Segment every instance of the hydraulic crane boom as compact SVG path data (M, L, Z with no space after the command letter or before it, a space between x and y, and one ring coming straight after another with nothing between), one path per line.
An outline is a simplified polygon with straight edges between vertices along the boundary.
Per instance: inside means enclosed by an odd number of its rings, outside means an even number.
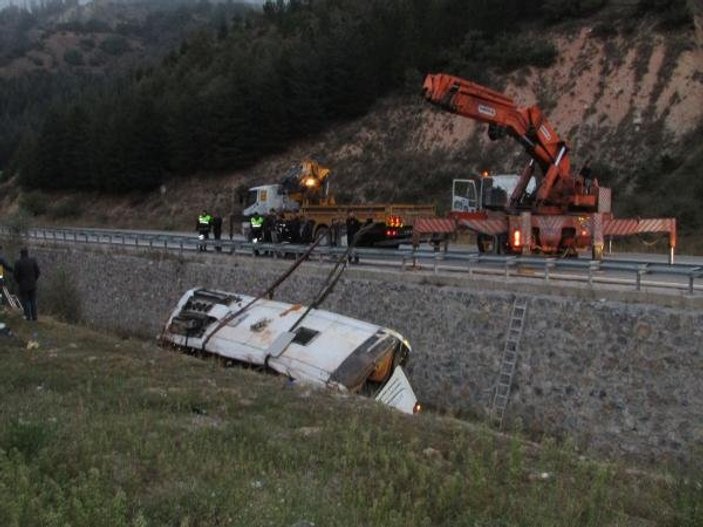
M518 108L512 99L502 94L472 82L446 74L428 74L424 82L423 91L427 100L453 113L489 124L489 137L494 140L508 134L522 144L532 159L523 172L510 200L510 209L530 207L533 212L558 214L569 210L592 211L597 210L597 188L585 190L582 179L572 176L568 148L537 106ZM536 177L536 194L527 200L526 189L532 176ZM535 163L541 168L541 174L534 174Z
M332 171L327 167L323 166L313 159L306 159L301 162L293 166L286 174L282 182L283 188L288 192L296 196L299 201L310 201L317 200L323 203L334 204L334 199L329 193L328 183Z

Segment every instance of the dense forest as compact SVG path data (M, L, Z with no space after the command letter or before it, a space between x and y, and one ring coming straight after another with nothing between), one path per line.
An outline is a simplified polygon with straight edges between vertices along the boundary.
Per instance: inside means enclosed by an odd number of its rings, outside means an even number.
M552 26L590 16L608 7L608 0L540 0L528 3L518 0L309 0L269 1L256 10L231 2L182 2L175 10L112 26L110 37L138 37L145 41L168 41L186 21L199 21L176 46L132 67L94 71L84 67L45 70L1 80L0 168L27 190L92 190L111 193L152 189L165 182L196 173L218 173L247 167L303 138L320 135L336 125L364 114L376 101L390 93L417 94L424 74L429 71L448 71L487 84L498 76L526 66L549 67L557 58L557 49L549 40L533 36ZM692 23L685 0L641 0L618 12L624 28L629 20L655 13L664 31ZM14 26L20 35L45 19L41 10L28 11L0 11L0 18L25 17L27 21ZM97 21L87 17L62 22L64 30L95 38ZM76 0L54 0L41 9L57 9L77 4ZM606 35L617 30L605 20L593 30Z

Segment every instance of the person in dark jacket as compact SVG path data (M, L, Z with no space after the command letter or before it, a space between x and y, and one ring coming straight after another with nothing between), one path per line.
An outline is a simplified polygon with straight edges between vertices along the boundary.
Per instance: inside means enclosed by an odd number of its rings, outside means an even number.
M269 213L264 216L263 231L263 241L266 243L274 243L273 237L274 238L273 234L275 229L276 213L274 209L270 209Z
M346 226L347 246L350 247L354 244L354 239L361 226L361 222L356 218L353 211L349 211L346 221ZM359 263L359 258L358 253L351 250L348 254L348 260L351 264L353 258L354 263Z
M213 235L216 242L215 249L217 252L221 252L222 248L219 242L221 238L223 219L219 213L215 212L211 220L212 228Z
M25 319L35 321L37 320L36 287L40 272L39 267L35 259L29 256L26 247L20 250L20 258L15 262L14 269L14 279L18 286L20 300L24 309Z

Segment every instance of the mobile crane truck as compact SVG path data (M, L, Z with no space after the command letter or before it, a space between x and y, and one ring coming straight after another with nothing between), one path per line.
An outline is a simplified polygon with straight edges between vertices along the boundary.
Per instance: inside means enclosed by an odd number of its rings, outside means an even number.
M256 212L263 215L269 214L272 210L289 220L296 216L301 219L302 231L308 234L296 237L301 241L307 243L325 234L333 227L343 225L349 212L353 212L361 223L372 223L373 227L367 230L357 245L383 247L396 247L402 243L408 243L411 239L414 220L419 217L431 216L435 214L435 205L420 205L389 203L338 204L329 189L329 181L333 171L312 159L306 159L292 167L284 176L280 183L256 186L249 189L243 214L246 219ZM243 225L243 230L247 228L247 221Z
M576 256L579 249L590 249L593 259L602 259L605 237L627 236L642 233L667 233L669 238L669 263L673 263L676 240L676 220L672 218L615 218L611 211L611 190L598 184L587 165L577 175L572 172L568 147L537 106L517 107L512 99L498 92L455 76L442 73L427 75L422 86L425 99L444 110L488 124L488 136L492 141L508 135L521 143L531 158L521 174L506 204L497 208L474 208L465 206L472 196L458 194L455 182L451 211L448 219L428 218L416 221L415 232L417 236L430 233L453 232L460 227L476 233L479 251L516 254L540 253L545 255ZM471 189L472 185L462 187Z

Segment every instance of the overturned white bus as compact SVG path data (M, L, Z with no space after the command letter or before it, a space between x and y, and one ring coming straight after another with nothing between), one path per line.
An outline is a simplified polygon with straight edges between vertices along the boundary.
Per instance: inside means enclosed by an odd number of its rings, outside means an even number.
M167 321L162 336L162 341L187 350L212 354L234 361L267 368L298 381L374 396L378 401L407 413L415 413L419 408L415 394L403 370L411 349L406 339L393 330L332 312L266 299L215 290L196 288L185 293Z

